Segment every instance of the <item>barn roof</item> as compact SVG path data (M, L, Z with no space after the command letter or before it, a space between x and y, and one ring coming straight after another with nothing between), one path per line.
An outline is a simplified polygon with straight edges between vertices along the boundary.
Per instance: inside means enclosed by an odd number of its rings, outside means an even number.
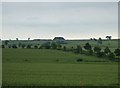
M59 39L60 40L66 40L62 37L55 37L53 40Z

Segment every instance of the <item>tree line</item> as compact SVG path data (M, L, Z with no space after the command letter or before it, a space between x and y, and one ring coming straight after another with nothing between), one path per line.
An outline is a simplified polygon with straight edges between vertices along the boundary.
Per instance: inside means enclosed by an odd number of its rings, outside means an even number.
M114 52L111 51L107 45L103 50L100 46L98 46L93 47L88 43L87 43L82 47L79 45L78 45L75 47L71 46L73 47L68 48L65 46L59 43L53 42L46 42L40 45L38 44L39 45L25 44L18 43L20 44L15 44L9 45L8 42L10 42L6 40L4 44L3 46L2 44L2 48L7 48L5 47L10 48L21 48L36 49L49 49L62 50L68 52L72 52L78 54L82 54L94 56L102 58L106 57L110 59L110 60L117 61L119 60L120 53L120 49L118 48L114 50ZM99 40L101 40L100 38Z

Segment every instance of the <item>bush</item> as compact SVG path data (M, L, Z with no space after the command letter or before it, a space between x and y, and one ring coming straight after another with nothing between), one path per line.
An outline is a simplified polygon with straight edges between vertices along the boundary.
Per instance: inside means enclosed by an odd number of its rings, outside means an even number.
M57 47L57 44L54 42L51 43L51 48L54 49L58 48Z
M104 53L107 55L111 52L109 48L110 47L106 47L104 50Z
M25 45L24 44L20 45L23 47L21 48L25 48Z
M86 43L84 47L86 50L91 50L92 48L90 44L88 43Z
M10 45L8 45L8 48L12 48L12 46Z
M14 44L13 43L12 48L16 48L18 47Z
M2 45L2 48L5 48L5 45Z
M31 45L27 45L28 46L26 48L30 49L31 47Z
M51 48L50 43L51 42L45 42L47 43L43 43L40 48L50 49Z
M66 46L63 46L63 51L66 51Z
M33 47L37 49L39 47L36 45Z
M78 53L82 54L82 48L79 44L78 46L77 44L76 53Z
M101 48L99 47L94 47L94 51L95 53L99 53L101 50Z
M93 55L93 50L89 50L89 55Z
M120 56L120 49L118 48L117 49L116 48L114 52L116 56Z
M105 53L103 52L97 52L97 57L101 57L105 56Z
M82 59L77 59L77 62L82 62L84 60Z
M115 58L115 57L114 53L111 52L108 56L110 60L114 60Z
M58 50L61 50L62 46L61 44L58 44L57 47Z

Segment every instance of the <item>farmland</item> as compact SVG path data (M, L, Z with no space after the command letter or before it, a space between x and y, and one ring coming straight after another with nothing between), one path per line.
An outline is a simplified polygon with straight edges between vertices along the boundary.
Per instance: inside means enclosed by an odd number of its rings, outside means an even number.
M2 50L4 51L3 52L2 56L3 60L3 77L2 82L3 80L3 86L111 86L118 85L118 64L117 62L113 62L109 60L106 58L100 58L92 56L83 55L79 54L75 54L71 52L65 52L60 50L44 49L12 49L6 48ZM81 62L77 62L77 59L83 59L83 61Z

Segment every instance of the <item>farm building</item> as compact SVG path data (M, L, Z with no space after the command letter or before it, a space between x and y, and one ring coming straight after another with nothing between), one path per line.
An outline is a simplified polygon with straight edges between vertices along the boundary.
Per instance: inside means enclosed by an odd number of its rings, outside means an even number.
M60 43L65 43L65 39L62 37L56 37L52 40L55 42Z

